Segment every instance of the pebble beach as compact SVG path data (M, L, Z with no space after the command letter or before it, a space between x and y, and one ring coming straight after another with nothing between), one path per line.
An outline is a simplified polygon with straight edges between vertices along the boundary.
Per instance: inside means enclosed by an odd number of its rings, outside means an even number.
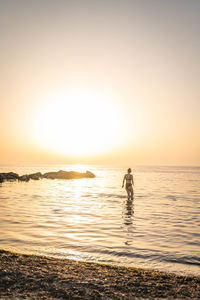
M44 256L28 255L1 250L0 253L0 298L3 299L141 299L145 298L152 299L159 299L163 298L172 299L200 299L200 277L196 276L181 276L175 274L143 269L121 267L63 259L49 258Z

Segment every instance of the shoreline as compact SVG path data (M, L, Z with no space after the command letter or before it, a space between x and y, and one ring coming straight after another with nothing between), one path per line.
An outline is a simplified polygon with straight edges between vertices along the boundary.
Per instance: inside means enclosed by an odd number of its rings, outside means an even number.
M0 250L0 298L7 299L18 299L22 298L31 299L122 299L145 298L152 299L159 298L200 299L200 276L186 276L177 274L137 268L129 268L96 263L57 258L51 258L37 255L21 254L4 250Z

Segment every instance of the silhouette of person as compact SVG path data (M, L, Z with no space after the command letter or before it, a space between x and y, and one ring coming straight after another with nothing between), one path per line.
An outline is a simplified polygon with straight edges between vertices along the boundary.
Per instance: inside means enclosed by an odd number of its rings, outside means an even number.
M130 168L127 170L127 174L125 174L123 180L122 187L123 189L124 185L125 181L126 181L125 187L127 192L128 200L131 200L129 199L133 200L133 187L134 183L133 176L131 173L131 169Z

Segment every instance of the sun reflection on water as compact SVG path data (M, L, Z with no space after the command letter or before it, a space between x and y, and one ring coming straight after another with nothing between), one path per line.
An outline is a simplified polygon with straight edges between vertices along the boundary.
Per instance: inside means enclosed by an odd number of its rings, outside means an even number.
M1 218L0 223L1 245L6 250L13 248L23 251L53 256L109 262L117 264L152 267L171 270L181 270L187 273L189 264L184 264L184 260L191 262L190 268L193 272L197 272L199 259L198 253L199 245L199 223L197 217L199 213L199 175L192 170L186 174L178 172L162 172L156 169L153 173L152 169L143 172L140 168L135 173L135 181L136 185L134 200L129 202L126 198L126 191L121 189L122 178L124 173L124 169L117 169L80 165L45 166L42 171L75 170L84 172L89 170L95 173L96 177L91 179L85 178L74 180L53 180L43 179L38 181L20 182L5 182L1 187L1 193L2 201L0 201ZM32 173L41 170L41 167L31 169L27 167L27 173ZM174 263L166 260L172 258L180 263L174 267ZM194 253L191 257L191 248Z

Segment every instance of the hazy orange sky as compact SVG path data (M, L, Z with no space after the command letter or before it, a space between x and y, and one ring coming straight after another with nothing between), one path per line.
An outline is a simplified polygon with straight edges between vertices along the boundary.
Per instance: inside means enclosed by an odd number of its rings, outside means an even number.
M140 0L136 1L122 0L62 0L23 0L0 0L0 105L1 134L0 139L0 163L74 163L131 164L200 165L199 118L200 100L200 0Z

